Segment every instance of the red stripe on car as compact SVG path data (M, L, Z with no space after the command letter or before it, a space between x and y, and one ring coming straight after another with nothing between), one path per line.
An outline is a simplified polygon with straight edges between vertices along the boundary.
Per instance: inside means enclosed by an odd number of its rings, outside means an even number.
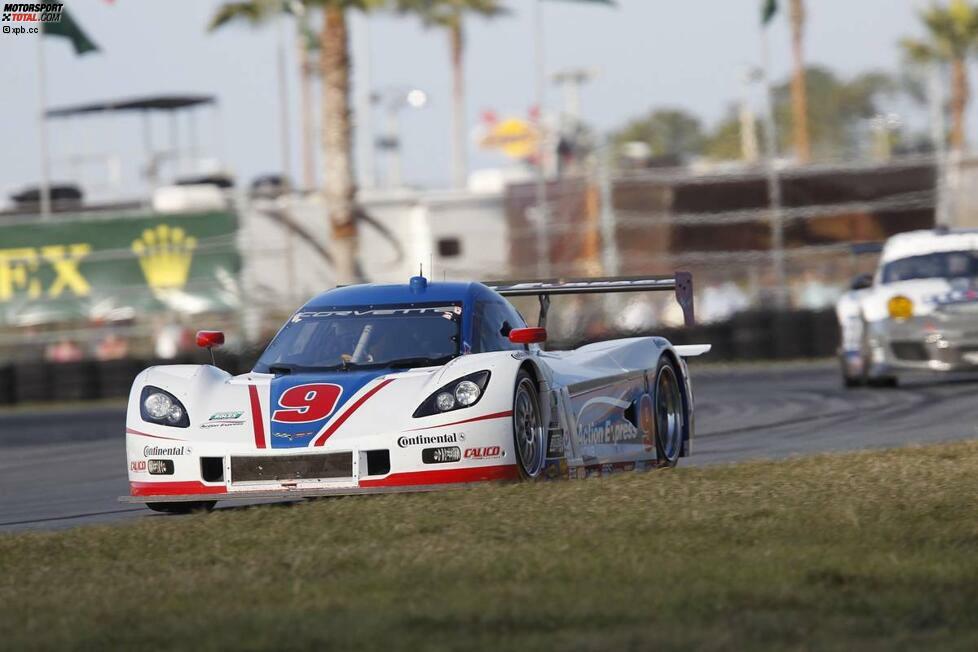
M209 486L197 481L180 481L178 482L130 482L130 492L132 496L166 496L200 494L221 494L226 493L225 485L215 486Z
M396 473L381 479L366 479L360 481L359 487L410 486L508 480L518 480L520 475L516 464L457 469Z
M255 443L256 447L261 449L266 447L264 424L257 387L254 385L249 385L249 392Z
M395 379L386 379L362 396L356 401L344 412L330 424L328 428L314 440L313 445L318 447L323 445L350 416L371 397Z
M484 415L464 420L447 423L421 427L407 430L405 431L413 431L445 427L484 420L488 420L513 416L513 411L504 411L501 412Z
M167 437L146 433L126 427L126 433L136 435L153 438L176 441L186 441L186 440L178 438Z

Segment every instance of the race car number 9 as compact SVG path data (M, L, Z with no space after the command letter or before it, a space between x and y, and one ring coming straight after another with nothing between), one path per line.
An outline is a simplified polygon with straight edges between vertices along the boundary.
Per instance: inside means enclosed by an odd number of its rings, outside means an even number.
M318 421L329 415L333 410L342 392L342 387L334 384L305 384L292 387L283 392L279 398L279 404L282 409L275 410L272 416L273 421L288 423L304 423Z

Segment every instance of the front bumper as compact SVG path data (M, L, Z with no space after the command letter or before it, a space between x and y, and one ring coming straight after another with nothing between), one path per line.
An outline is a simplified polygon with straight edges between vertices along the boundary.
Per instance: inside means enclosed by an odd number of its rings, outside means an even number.
M464 424L464 431L456 427L349 438L327 447L275 448L257 448L249 442L185 441L161 442L157 435L127 427L127 456L129 467L130 495L121 497L122 502L133 503L276 498L282 499L406 491L426 491L432 488L491 481L515 480L519 478L508 412L489 415ZM455 459L438 460L424 451L439 447L456 449Z
M913 317L904 321L886 320L871 328L869 341L871 361L874 372L907 370L948 372L978 370L978 317L964 318L943 316L933 317Z
M170 494L156 493L122 496L118 498L119 502L135 504L174 502L193 502L210 500L231 501L284 500L295 500L319 497L426 492L465 488L470 485L493 481L510 480L517 480L519 476L515 466L507 467L482 467L466 478L438 481L426 484L411 484L329 487L308 488L290 487L282 487L274 489L256 489L241 491L213 491L210 486L203 490L193 487L188 487L189 493L176 493Z

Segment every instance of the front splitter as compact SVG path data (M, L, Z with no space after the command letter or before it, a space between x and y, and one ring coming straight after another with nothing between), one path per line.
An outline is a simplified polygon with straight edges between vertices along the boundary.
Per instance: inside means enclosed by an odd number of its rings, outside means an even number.
M229 501L247 501L259 499L274 499L287 500L319 497L364 495L369 494L393 494L456 490L477 485L482 485L493 481L477 481L477 482L422 485L371 487L320 488L241 491L222 493L205 493L176 495L140 496L119 496L118 501L123 503L136 504L174 502Z

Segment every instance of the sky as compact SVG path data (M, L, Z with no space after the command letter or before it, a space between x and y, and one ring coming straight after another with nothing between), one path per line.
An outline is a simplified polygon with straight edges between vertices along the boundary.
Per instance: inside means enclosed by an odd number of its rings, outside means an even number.
M99 100L160 93L216 94L220 109L197 111L194 121L200 149L229 166L243 185L259 174L281 171L276 68L277 26L231 26L212 34L204 27L220 2L213 0L69 0L67 6L102 52L76 57L65 39L43 39L48 107ZM572 2L544 2L545 60L549 72L581 66L600 69L600 77L582 90L582 118L604 131L659 106L683 107L713 124L739 96L741 71L760 61L760 0L618 0L618 8ZM430 99L424 108L403 111L400 117L405 182L423 187L446 187L450 178L450 74L447 37L442 31L424 29L415 18L381 14L353 20L355 83L364 81L368 69L372 89L404 87L424 89ZM915 0L808 0L807 55L809 63L828 66L846 77L871 69L896 70L901 61L895 42L902 36L920 34ZM469 18L466 68L468 121L474 128L485 110L523 117L535 102L534 0L508 0L510 14L491 20ZM33 35L0 34L0 188L3 197L41 178L38 129L38 41ZM140 118L90 117L50 123L50 149L55 181L74 178L68 157L118 154L123 180L132 188L145 162ZM291 24L286 22L293 176L299 172L298 95ZM785 9L770 27L773 79L785 78L791 62ZM472 168L505 166L505 160L469 144ZM86 164L83 177L95 188L106 176L104 164ZM169 142L166 117L151 122L156 147ZM559 90L549 87L546 106L560 106ZM978 107L972 106L969 132L978 128ZM185 116L178 129L185 137L192 125ZM374 130L380 130L382 115L375 115Z

